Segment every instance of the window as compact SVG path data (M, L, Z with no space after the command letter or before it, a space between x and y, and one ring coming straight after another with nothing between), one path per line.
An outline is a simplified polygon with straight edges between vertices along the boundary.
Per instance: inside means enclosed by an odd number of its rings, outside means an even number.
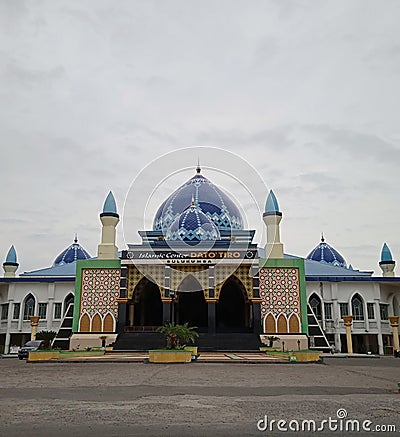
M55 303L54 306L54 319L61 319L62 307L62 303Z
M322 307L320 298L319 298L315 293L310 296L309 303L317 319L320 320L322 319Z
M381 320L388 320L388 304L380 304L380 314Z
M325 303L324 305L325 315L325 319L327 320L331 320L333 319L332 314L332 303Z
M340 314L342 319L343 317L344 316L349 315L349 308L347 303L340 303Z
M375 319L374 303L367 303L367 307L368 319L371 320Z
M352 311L353 319L356 320L364 320L364 314L363 301L360 295L356 294L353 297L351 302L352 306Z
M8 316L9 304L7 303L1 305L1 319L3 320L7 320Z
M35 306L35 300L34 298L30 293L25 300L24 309L24 320L30 320L30 316L34 316Z
M39 318L42 319L46 319L47 317L47 303L39 303L38 308Z
M20 303L14 303L13 308L13 318L14 320L18 320L20 316Z

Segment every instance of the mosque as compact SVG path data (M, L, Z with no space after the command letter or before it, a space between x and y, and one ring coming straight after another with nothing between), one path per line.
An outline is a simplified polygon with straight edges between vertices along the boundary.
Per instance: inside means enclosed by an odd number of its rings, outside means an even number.
M199 328L199 350L254 350L269 336L277 336L279 345L288 349L308 347L325 351L390 354L398 347L398 317L400 313L400 277L394 276L395 263L387 243L383 245L379 264L383 276L373 276L372 272L358 271L348 265L342 255L322 238L306 258L286 254L280 238L280 227L283 216L273 190L266 194L266 203L263 218L267 233L267 244L261 248L254 239L255 230L245 229L240 209L224 191L209 180L197 165L194 176L178 188L163 202L155 213L152 230L139 230L141 244L129 244L120 251L116 246L116 228L120 220L115 199L110 191L100 214L101 238L96 257L92 257L79 243L77 239L56 257L51 267L15 275L19 267L16 249L12 245L3 264L4 277L0 279L0 346L3 353L12 353L30 338L31 327L30 316L39 315L38 330L53 330L58 333L53 346L68 349L100 345L105 341L120 350L142 350L159 346L161 340L156 328L168 322L185 323Z

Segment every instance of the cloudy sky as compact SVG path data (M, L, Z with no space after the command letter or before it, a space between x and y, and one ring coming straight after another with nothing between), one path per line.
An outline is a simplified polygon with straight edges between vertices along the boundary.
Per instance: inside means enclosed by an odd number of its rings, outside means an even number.
M108 191L112 189L121 209L131 184L144 167L166 153L189 147L220 148L240 156L260 174L268 188L274 188L284 215L281 232L287 253L306 256L319 241L321 231L356 269L381 271L376 267L383 242L387 242L398 262L400 258L400 204L399 200L400 128L399 120L400 84L400 2L396 0L270 1L107 0L53 1L0 0L0 52L1 212L0 256L4 257L11 244L16 245L21 271L50 266L57 254L72 242L75 231L84 247L95 256L100 236L99 213ZM118 230L118 247L123 248L125 240L135 241L139 225ZM193 158L175 153L175 170L196 164L199 153L196 149ZM221 165L208 149L199 158L205 167ZM161 189L153 204L161 204L164 194ZM188 175L182 173L182 180L174 178L171 183L183 184ZM246 205L241 193L233 193ZM154 185L159 182L158 174L154 174Z

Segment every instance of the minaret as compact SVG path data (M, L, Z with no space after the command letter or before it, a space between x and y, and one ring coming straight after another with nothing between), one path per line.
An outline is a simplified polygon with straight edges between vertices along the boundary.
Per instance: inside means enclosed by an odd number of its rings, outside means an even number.
M103 211L100 215L100 219L102 224L102 231L101 244L98 245L98 259L108 259L106 260L118 259L118 250L116 246L116 227L119 222L119 217L117 210L115 199L111 191L110 191L104 203Z
M379 263L380 268L382 269L383 275L385 277L394 277L395 275L394 271L395 265L395 261L393 260L391 252L389 248L386 243L384 243L381 254L381 260Z
M283 245L280 240L280 223L282 219L282 214L279 210L278 202L272 190L271 190L268 196L266 204L265 211L263 215L263 219L267 227L267 242L265 246L266 258L284 258Z
M17 261L17 257L15 249L13 245L12 245L7 254L5 262L3 263L4 277L7 278L14 278L19 265Z

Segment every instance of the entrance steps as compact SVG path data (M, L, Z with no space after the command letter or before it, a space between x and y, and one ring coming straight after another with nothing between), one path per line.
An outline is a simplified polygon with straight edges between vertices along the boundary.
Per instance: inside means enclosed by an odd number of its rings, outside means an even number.
M200 333L195 342L200 351L221 351L240 352L259 351L259 347L262 346L258 334L250 333L224 333L214 335L206 333ZM144 333L130 332L120 333L115 343L113 350L118 351L146 351L150 349L165 348L165 339L163 335L159 333L150 332Z

